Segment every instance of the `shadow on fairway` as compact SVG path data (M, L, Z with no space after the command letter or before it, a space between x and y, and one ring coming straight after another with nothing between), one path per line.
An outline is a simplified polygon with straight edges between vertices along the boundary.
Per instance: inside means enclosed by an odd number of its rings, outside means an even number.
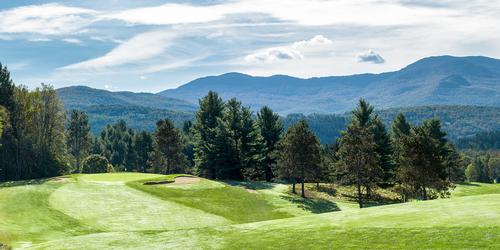
M340 209L337 205L337 204L331 201L323 199L311 199L299 197L287 196L281 196L281 198L296 204L300 207L311 212L316 214L329 212L340 211Z
M460 185L469 186L474 186L479 187L480 185L476 183L459 183Z
M270 189L271 189L277 184L265 182L249 182L235 181L231 181L228 180L223 182L225 183L232 186L241 186L247 189L259 190Z
M12 187L30 185L39 185L43 184L48 181L52 180L54 178L47 178L43 179L28 180L20 181L16 181L0 182L0 188L5 187ZM2 249L1 247L0 249Z

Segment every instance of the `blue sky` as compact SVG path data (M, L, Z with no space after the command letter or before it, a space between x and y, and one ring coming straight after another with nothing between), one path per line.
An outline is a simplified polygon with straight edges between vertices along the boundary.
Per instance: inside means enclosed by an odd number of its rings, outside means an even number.
M144 0L70 1L18 0L0 2L0 62L8 66L16 83L34 87L43 82L59 87L74 85L86 85L101 89L153 92L176 87L198 77L236 71L254 75L286 74L299 77L339 75L397 70L423 57L434 55L482 55L500 58L500 1L367 0L363 1L351 0L232 0L176 1Z

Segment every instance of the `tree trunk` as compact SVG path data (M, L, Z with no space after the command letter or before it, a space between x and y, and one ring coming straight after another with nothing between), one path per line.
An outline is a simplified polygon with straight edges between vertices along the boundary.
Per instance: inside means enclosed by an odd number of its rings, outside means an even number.
M318 192L320 188L319 182L316 182L316 185Z
M423 191L422 189L423 193L423 199L426 200L427 200L427 193L426 188L427 187L423 186Z
M304 183L305 181L303 177L301 180L301 192L302 198L305 198L305 192Z
M295 180L292 184L292 193L296 194L295 185Z
M358 177L357 184L358 199L359 207L362 208L363 208L363 205L361 193L361 185L360 180Z

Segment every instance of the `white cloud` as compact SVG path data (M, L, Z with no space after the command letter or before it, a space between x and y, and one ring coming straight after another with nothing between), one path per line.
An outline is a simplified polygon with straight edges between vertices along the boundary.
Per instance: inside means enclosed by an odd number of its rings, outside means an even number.
M331 45L333 42L329 39L325 37L322 35L316 35L316 36L309 40L305 40L293 43L293 46L291 47L298 48L307 48L316 46Z
M358 54L357 56L358 62L368 62L376 64L380 64L385 63L385 59L384 59L377 53L372 50L369 50Z
M252 63L267 62L272 62L280 60L288 60L301 59L304 57L299 51L289 47L276 47L274 48L270 48L263 51L256 52L245 57L245 61Z
M146 80L148 78L146 76L142 75L138 78L142 80Z
M82 41L78 39L72 38L65 38L61 40L65 42L67 43L74 44L82 44Z
M312 56L312 52L323 51L328 51L330 46L333 42L329 39L321 35L317 35L310 39L296 42L295 42L288 46L275 47L257 51L253 53L246 56L245 59L246 62L254 63L265 62L272 62L280 60L290 60L303 59L306 55L311 54Z
M66 70L88 70L90 69L97 70L109 67L123 65L138 62L155 57L164 52L169 45L172 38L173 38L171 33L163 31L153 31L139 34L127 41L121 44L103 56L67 66L59 69Z
M227 5L197 6L182 4L163 4L165 5L150 7L131 9L113 13L109 13L101 16L103 18L121 20L128 23L133 24L163 25L168 24L199 23L214 21L220 19L228 12Z
M34 5L19 7L2 11L0 13L0 33L32 33L48 35L70 34L71 33L80 32L82 28L90 24L96 20L92 18L90 18L98 13L94 10L81 8L69 7L58 4L45 4L41 5Z
M48 42L52 41L51 39L43 37L39 38L29 38L28 41L33 42Z

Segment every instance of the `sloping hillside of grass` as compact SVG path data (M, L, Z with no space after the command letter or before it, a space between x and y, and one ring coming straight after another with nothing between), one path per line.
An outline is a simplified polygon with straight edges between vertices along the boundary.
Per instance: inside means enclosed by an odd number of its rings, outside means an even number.
M451 198L372 207L364 209L356 209L349 200L324 200L320 199L304 200L289 194L289 186L273 183L218 182L201 179L191 183L171 183L177 175L166 176L145 174L119 173L115 174L75 175L70 178L60 178L30 183L11 183L0 187L0 241L16 248L43 249L163 249L167 248L186 249L319 249L346 248L394 249L409 248L500 248L500 185L475 183L460 185L454 190ZM325 206L335 212L314 214ZM144 185L153 181L157 185Z
M481 248L498 249L500 245L500 195L481 195L448 199L373 207L360 210L353 210L252 223L218 227L149 233L139 232L93 234L46 243L36 246L45 249L79 249L86 246L83 242L94 242L93 248L111 249L118 240L123 244L119 248L124 247L134 249L175 248L204 249L210 248L223 249L323 249L341 248L400 249L445 248L474 249Z
M82 237L93 234L127 232L150 232L209 227L290 217L311 214L293 203L285 201L278 195L251 193L242 188L203 179L199 183L180 185L165 184L155 185L142 185L147 180L173 180L177 175L170 176L134 173L116 173L112 174L74 175L69 178L58 178L28 183L21 182L5 184L0 189L0 242L17 247L25 246L75 236Z

